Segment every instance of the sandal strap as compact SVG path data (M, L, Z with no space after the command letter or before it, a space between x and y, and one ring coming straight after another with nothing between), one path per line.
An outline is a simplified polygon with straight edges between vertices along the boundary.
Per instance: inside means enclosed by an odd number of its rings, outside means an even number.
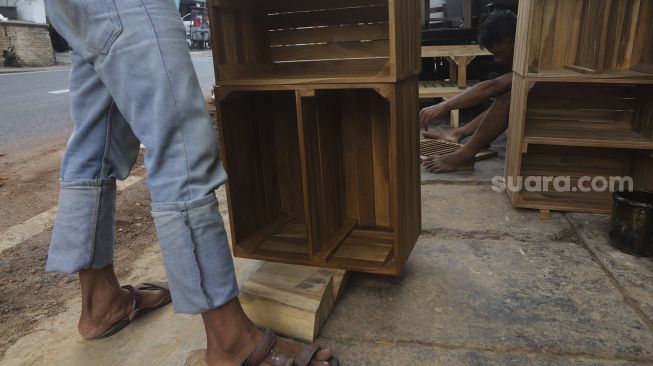
M136 288L141 291L145 291L160 290L170 292L169 287L167 283L163 282L146 282L139 284Z
M321 348L320 346L315 343L305 346L299 354L295 356L295 365L300 366L308 366L315 355Z
M138 302L139 299L140 301L140 296L137 291L133 286L129 285L124 285L120 287L126 289L129 291L132 298L132 308L128 316L129 320L132 321L137 317L140 310L137 306Z
M293 360L284 355L277 352L273 349L277 342L277 338L275 334L268 329L263 329L263 338L252 353L247 358L240 366L257 366L264 362L268 363L274 366L293 366Z

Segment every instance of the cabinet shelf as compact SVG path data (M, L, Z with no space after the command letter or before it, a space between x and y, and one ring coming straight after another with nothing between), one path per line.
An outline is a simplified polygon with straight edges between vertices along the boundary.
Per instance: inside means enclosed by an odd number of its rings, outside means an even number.
M612 123L608 122L596 122L553 120L527 120L524 136L524 143L531 144L595 147L635 149L653 149L653 139L645 137L638 133L631 130L629 124L616 122Z
M227 184L233 249L236 256L278 262L327 267L391 275L399 275L420 233L421 224L420 213L418 131L418 97L417 78L393 84L338 84L272 85L216 87L223 161L230 178Z

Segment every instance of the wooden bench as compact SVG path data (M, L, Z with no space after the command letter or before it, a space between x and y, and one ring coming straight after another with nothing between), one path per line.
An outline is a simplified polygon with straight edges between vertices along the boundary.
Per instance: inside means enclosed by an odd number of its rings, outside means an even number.
M419 94L419 99L436 98L441 98L446 100L455 96L466 90L477 83L476 82L467 80L467 66L475 57L479 56L492 55L489 51L481 49L478 45L454 45L450 46L424 46L421 48L422 52L421 57L446 57L450 63L450 76L449 80L443 81L420 81ZM459 127L459 110L453 110L451 113L451 126L455 128ZM456 63L456 67L452 66Z

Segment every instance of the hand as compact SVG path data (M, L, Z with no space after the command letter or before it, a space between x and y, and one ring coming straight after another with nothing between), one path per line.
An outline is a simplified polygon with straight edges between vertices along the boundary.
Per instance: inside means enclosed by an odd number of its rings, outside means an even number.
M446 112L446 108L444 107L444 103L441 103L425 108L420 111L419 115L420 123L425 130L428 130L428 126L429 122L437 118Z

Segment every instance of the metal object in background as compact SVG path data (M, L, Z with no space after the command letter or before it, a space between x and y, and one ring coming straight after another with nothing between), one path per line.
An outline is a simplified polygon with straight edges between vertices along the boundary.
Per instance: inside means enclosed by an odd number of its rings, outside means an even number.
M625 253L638 256L647 257L653 257L653 192L634 191L636 192L618 192L614 194L614 207L612 215L610 231L610 244L615 248Z

